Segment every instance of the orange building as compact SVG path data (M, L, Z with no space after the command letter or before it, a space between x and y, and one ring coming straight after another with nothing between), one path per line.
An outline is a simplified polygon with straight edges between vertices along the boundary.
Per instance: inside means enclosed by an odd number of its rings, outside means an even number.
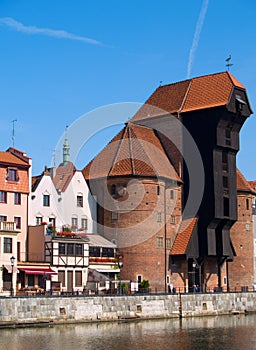
M16 286L16 268L17 262L26 261L26 246L27 228L28 206L28 200L30 184L30 173L31 159L24 153L11 147L5 152L0 152L0 265L4 267L0 271L0 293L9 293L12 285ZM10 259L12 256L15 258L13 267L12 268ZM13 273L13 282L12 279L12 271Z

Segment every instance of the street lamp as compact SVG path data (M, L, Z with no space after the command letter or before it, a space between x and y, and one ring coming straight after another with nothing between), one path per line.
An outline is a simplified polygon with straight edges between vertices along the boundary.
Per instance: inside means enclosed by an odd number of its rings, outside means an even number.
M195 292L196 291L195 280L195 275L196 263L194 260L192 264L193 270L193 291Z
M119 275L120 273L119 288L119 294L121 294L121 269L123 266L123 262L122 258L123 259L122 255L119 255L118 258L118 266L120 270L120 271Z
M10 294L12 298L13 296L13 271L15 258L13 255L10 259L11 265L11 281Z

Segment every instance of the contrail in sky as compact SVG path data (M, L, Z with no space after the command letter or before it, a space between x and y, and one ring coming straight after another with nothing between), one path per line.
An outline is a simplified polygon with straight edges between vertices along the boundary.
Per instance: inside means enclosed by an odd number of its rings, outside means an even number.
M207 11L208 5L209 0L204 0L200 13L196 27L196 29L194 35L192 44L189 55L189 58L187 70L187 78L191 77L190 76L192 66L194 59L195 53L198 46L200 35L203 25L205 17Z
M60 39L68 39L85 42L86 43L97 45L103 45L102 43L96 40L82 36L78 36L76 35L63 30L55 30L47 28L40 28L33 26L26 26L12 18L8 17L4 17L6 18L0 18L0 25L4 25L17 31L20 32L32 35L37 34L48 35L46 36L54 37Z

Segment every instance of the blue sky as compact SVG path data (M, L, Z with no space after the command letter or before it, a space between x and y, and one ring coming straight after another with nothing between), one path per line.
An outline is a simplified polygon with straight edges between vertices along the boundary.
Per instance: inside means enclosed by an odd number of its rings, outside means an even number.
M233 66L229 69L237 79L246 86L252 109L256 108L255 86L256 82L256 47L255 43L256 29L255 25L256 3L252 0L237 1L223 0L166 1L132 0L127 1L107 0L84 1L50 0L0 0L0 48L1 56L0 75L1 79L0 90L1 101L0 106L0 149L4 150L12 145L12 125L15 125L15 147L24 151L33 159L33 174L41 174L46 164L51 165L53 154L59 139L63 136L66 125L71 125L81 116L105 105L127 102L143 103L158 86L160 81L166 84L192 77L226 70L225 60L231 53ZM241 149L238 155L238 167L249 180L256 179L256 160L254 156L254 147L256 120L253 114L246 122L241 132ZM119 126L108 128L84 146L76 161L77 168L82 168L105 144L115 133ZM95 128L100 130L101 120L94 117Z

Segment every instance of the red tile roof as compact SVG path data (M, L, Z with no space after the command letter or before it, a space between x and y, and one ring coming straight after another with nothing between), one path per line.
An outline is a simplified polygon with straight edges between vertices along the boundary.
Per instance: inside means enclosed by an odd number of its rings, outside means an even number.
M56 190L60 190L61 192L65 192L76 171L76 169L73 163L71 162L66 163L68 164L62 165L64 164L59 165L57 169L56 168L56 173L53 179L54 187L55 185Z
M146 127L128 123L92 161L82 171L86 180L112 176L123 176L127 175L162 177L182 182L168 159L165 151L159 139L153 129Z
M19 166L19 165L28 167L28 166L27 162L24 161L15 156L9 152L4 152L0 151L0 163L7 165L14 165Z
M0 151L0 191L16 192L29 194L29 187L28 170L30 166L29 161L30 158L26 157L23 152L20 151L13 148L10 148L5 152ZM13 167L17 168L18 172L18 176L19 180L17 181L6 181L6 169L9 167Z
M249 181L249 183L252 189L255 190L256 190L256 180L252 181Z
M249 192L253 194L256 194L255 189L245 178L239 170L238 168L236 172L237 186L237 191L245 192Z
M170 252L171 255L185 255L187 250L188 245L192 236L194 229L197 223L198 219L199 218L196 217L192 218L183 220L181 224Z
M227 105L234 87L235 87L245 90L245 87L235 78L234 78L230 72L221 72L221 73L206 75L175 83L159 87L149 98L146 102L130 121L134 122L139 120L146 119L149 117L166 114L166 112L174 114L179 112L180 113L215 107L223 106Z

